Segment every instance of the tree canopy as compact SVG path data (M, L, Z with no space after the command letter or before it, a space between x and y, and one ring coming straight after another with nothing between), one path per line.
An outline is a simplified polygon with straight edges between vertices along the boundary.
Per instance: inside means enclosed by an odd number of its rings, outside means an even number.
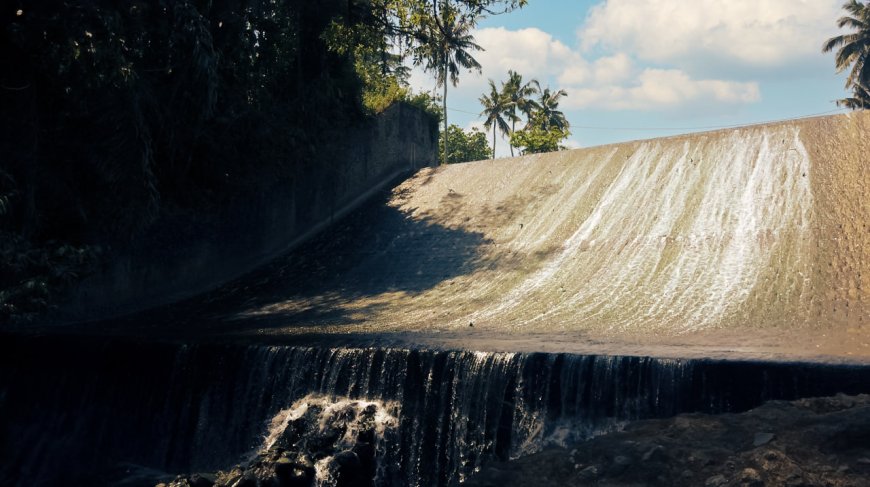
M848 14L837 20L837 25L840 29L847 27L854 30L854 32L838 35L827 40L822 47L822 52L830 52L836 49L835 67L838 73L850 69L844 87L853 91L853 96L838 100L836 104L852 109L870 109L870 98L868 94L870 90L870 5L857 0L850 0L842 6Z
M482 95L479 100L484 108L480 115L485 117L484 123L484 127L488 129L492 128L492 135L493 139L492 148L493 158L495 153L496 143L496 132L497 130L504 134L509 134L513 131L508 124L504 117L509 114L509 106L510 102L509 98L505 96L503 92L498 89L493 81L489 80L490 93Z
M484 160L492 157L492 150L490 149L486 139L486 135L475 127L468 132L455 125L450 125L447 132L448 136L448 146L450 149L447 155L446 163L457 163Z
M509 69L507 80L501 83L501 90L497 89L494 80L489 80L490 93L482 95L479 99L484 109L480 115L485 117L484 126L493 130L493 154L496 146L496 128L509 136L512 157L514 147L518 147L525 153L534 153L556 151L563 147L559 144L570 135L568 122L563 112L558 109L561 99L568 95L565 90L559 89L554 91L547 87L542 89L539 82L533 79L523 84L523 76L515 71ZM522 120L518 113L526 115L525 125L519 130L516 129L516 123ZM508 120L512 123L508 127Z

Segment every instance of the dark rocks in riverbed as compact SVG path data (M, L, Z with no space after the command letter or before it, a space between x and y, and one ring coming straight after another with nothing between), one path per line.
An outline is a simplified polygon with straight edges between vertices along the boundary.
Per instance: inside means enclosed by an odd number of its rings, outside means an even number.
M468 480L464 487L498 486L641 485L725 487L800 486L855 487L870 485L870 396L840 396L792 401L772 401L746 413L716 415L686 414L667 419L647 420L628 424L623 431L598 437L574 446L570 454L564 449L551 449L513 461L493 464ZM499 471L498 484L488 478L491 471Z

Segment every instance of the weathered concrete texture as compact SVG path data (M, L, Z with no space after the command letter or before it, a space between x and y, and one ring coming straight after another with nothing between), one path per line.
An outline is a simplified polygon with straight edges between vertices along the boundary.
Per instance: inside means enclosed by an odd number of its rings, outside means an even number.
M385 205L369 207L335 228L318 244L208 298L208 312L219 317L220 333L289 336L305 333L380 334L396 337L413 334L409 341L497 349L558 349L590 354L591 350L551 345L556 342L626 344L624 348L609 348L610 353L657 353L650 345L678 346L664 355L684 355L694 347L712 347L723 354L759 351L767 358L826 355L870 357L870 149L870 113L850 114L523 157L424 169L394 190ZM487 347L487 342L500 340L508 345ZM536 342L522 348L524 339Z
M115 255L99 274L88 279L77 288L58 314L58 319L64 321L102 318L174 301L202 292L249 270L280 253L292 248L327 226L385 187L423 167L436 163L437 140L431 117L411 106L396 103L371 122L321 150L323 160L304 164L299 176L289 184L277 184L221 210L219 215L209 215L207 220L219 223L202 223L196 215L176 215L170 220L165 218L154 225L153 234L123 255Z

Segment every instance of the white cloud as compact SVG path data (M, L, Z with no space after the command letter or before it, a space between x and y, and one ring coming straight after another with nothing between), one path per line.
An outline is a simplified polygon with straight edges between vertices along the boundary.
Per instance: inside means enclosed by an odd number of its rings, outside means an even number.
M492 79L498 83L506 79L508 70L513 70L523 75L525 80L535 78L543 82L551 76L559 75L567 66L586 64L581 55L547 33L537 28L528 28L517 30L509 30L501 27L480 29L474 32L475 40L486 50L475 54L475 58L483 65L483 74L467 76L460 86L478 88L486 86L487 79Z
M578 55L573 56L571 65L563 66L557 80L560 86L577 85L589 83L596 84L617 83L625 81L631 74L633 70L631 59L625 53L618 53L612 56L599 58L590 64Z
M697 73L719 72L724 62L732 67L777 68L796 64L811 58L821 59L820 47L824 39L833 35L834 20L840 16L840 0L607 0L591 9L586 21L578 32L583 48L598 46L610 51L631 53L641 60L663 63L677 64L684 69L689 66Z
M627 80L633 71L632 63L629 57L623 53L619 53L613 56L597 59L594 63L594 78L596 83L601 84L619 83Z
M694 80L684 72L676 69L645 69L638 75L638 84L626 86L602 84L597 86L585 87L579 86L569 90L569 97L565 99L564 106L568 109L578 109L591 107L610 110L650 110L673 109L697 103L712 104L744 104L759 101L761 97L758 84L754 82L738 82L708 79Z
M505 80L508 70L512 69L522 74L525 80L538 79L542 85L566 89L569 94L562 103L563 110L593 108L608 110L667 110L672 111L702 103L708 106L742 105L759 101L761 97L758 83L754 81L741 82L710 76L693 76L678 63L672 63L667 70L635 64L633 57L627 51L617 51L588 61L579 49L571 49L548 33L536 28L509 30L501 27L481 29L474 32L476 40L485 50L474 54L483 67L482 74L465 72L461 74L458 87L449 87L448 104L451 108L448 116L467 119L470 113L480 109L478 98L487 90L487 79L492 79L498 84ZM431 90L434 86L434 77L415 67L410 83L418 90ZM497 156L506 155L507 141L499 136ZM620 0L611 0L604 7ZM653 3L667 0L650 0Z
M449 87L454 91L472 92L478 96L486 89L488 79L493 79L497 84L506 79L508 70L513 70L523 75L525 80L536 78L544 82L549 76L558 75L568 66L585 63L579 53L573 50L547 33L537 28L529 28L514 30L499 27L479 29L473 32L476 42L485 50L472 53L474 57L483 67L481 73L464 71L460 75L460 81L457 88ZM412 72L411 84L430 91L434 85L434 76L424 72L419 68L415 68Z

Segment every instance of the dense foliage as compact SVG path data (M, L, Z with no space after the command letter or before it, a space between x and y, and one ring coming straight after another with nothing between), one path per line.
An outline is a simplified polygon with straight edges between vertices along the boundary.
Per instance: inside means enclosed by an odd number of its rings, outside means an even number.
M541 153L557 151L565 148L561 144L570 134L566 129L553 126L545 128L540 124L536 123L531 123L522 130L517 131L512 134L510 141L512 146L517 147L524 153Z
M481 115L485 117L484 127L492 129L493 153L496 145L496 130L508 135L512 154L514 148L520 148L522 153L536 153L549 152L563 149L560 143L570 136L569 123L563 112L558 109L561 98L567 96L567 92L561 89L554 91L548 87L542 88L537 80L533 79L525 83L521 74L510 69L507 81L501 83L501 89L497 88L494 81L489 80L489 92L478 98L483 108ZM525 124L520 130L516 130L516 122L522 121L520 113L526 116Z
M447 133L448 150L446 163L458 163L488 159L492 157L492 151L489 146L484 133L475 128L468 132L455 125L449 125ZM443 146L444 142L443 131L440 142Z
M330 51L321 34L333 19L351 17L341 1L325 5L311 2L134 1L117 3L106 0L87 2L24 2L2 9L1 73L2 123L2 211L0 223L4 267L0 279L2 313L13 314L28 301L21 297L27 289L51 289L51 272L71 255L92 254L97 245L118 248L143 235L159 215L174 211L206 212L266 182L290 178L306 164L313 163L320 141L331 132L358 122L363 114L359 93L362 86L350 58Z

